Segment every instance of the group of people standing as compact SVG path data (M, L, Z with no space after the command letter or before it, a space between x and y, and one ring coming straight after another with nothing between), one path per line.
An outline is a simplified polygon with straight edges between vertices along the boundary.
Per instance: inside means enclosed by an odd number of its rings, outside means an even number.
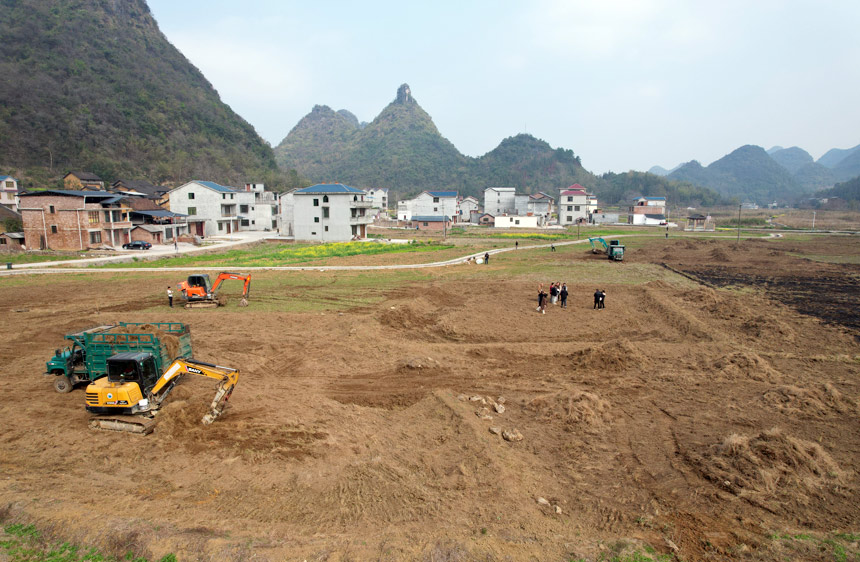
M543 283L539 284L538 302L538 306L536 310L545 315L547 300L548 298L553 305L560 304L561 309L567 307L568 290L566 284L567 283L554 282L550 284L549 293L544 290Z
M593 309L601 309L605 308L605 303L606 291L603 289L596 289L594 296L594 304Z

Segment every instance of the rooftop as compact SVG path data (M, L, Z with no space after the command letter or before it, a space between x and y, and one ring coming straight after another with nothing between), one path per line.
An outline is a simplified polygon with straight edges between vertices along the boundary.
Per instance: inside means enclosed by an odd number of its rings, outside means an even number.
M294 194L307 194L322 193L326 194L339 193L348 193L363 194L364 190L338 183L336 184L319 184L297 190Z
M411 221L428 222L445 222L450 221L450 218L447 216L413 216Z
M457 197L458 192L454 191L427 191L427 193L434 197Z

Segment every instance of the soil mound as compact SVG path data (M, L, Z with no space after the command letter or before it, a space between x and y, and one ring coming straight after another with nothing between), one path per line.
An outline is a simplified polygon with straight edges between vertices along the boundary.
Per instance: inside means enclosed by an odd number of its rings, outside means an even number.
M177 387L168 398L168 402L158 414L155 436L172 448L178 445L193 453L215 452L220 456L239 456L249 461L260 461L273 458L286 459L300 458L311 455L313 444L327 436L324 432L296 424L269 424L253 420L245 420L242 416L232 415L229 405L218 419L210 425L203 425L202 418L208 411L212 397L198 389L192 390L186 387Z
M575 390L571 392L562 392L536 397L527 404L527 408L533 412L539 418L545 420L560 420L569 429L574 426L601 427L611 423L613 418L610 403L596 394L579 390Z
M858 402L844 396L834 387L830 383L825 383L816 388L804 388L791 385L785 385L769 390L763 394L762 398L765 403L793 416L818 418L830 415L834 413L840 414L858 411Z
M173 334L164 331L152 324L144 324L137 326L118 326L105 333L105 341L111 343L121 338L111 337L111 334L120 335L135 334L126 338L125 341L132 342L137 342L140 338L133 336L139 334L151 334L157 337L167 349L170 358L179 356L179 337Z
M569 365L574 369L593 370L591 369L622 371L632 367L646 368L649 362L646 356L640 352L637 348L624 340L614 342L601 344L577 351L568 355Z
M720 248L714 248L709 254L710 259L717 262L725 262L729 261L729 256Z
M742 497L773 511L782 503L808 504L811 498L818 498L826 494L826 486L840 483L844 476L834 460L819 444L787 435L779 429L771 429L753 437L732 433L720 443L711 446L703 456L694 459L694 463L705 477L737 496Z
M736 352L717 358L712 365L712 370L722 378L730 380L746 379L750 379L758 381L774 381L779 380L781 376L766 360L754 353L744 352Z
M416 306L400 304L389 308L378 315L379 322L383 325L392 328L400 330L410 330L416 328L423 328L429 325L435 324L436 320L435 315L429 311L423 310Z

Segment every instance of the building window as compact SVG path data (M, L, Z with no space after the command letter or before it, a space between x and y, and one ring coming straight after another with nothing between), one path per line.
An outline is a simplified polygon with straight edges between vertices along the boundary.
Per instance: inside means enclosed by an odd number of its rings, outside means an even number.
M249 221L247 219L243 219L241 222L242 226L246 226L245 227L249 226Z
M580 206L578 205L574 207L575 212L576 211L580 211Z
M51 233L53 234L57 234L58 230L57 226L55 225L51 225Z
M329 212L329 208L327 207L325 207L322 209L323 213L323 218L328 218L330 217Z
M223 223L219 222L218 225L218 229L219 231L223 231Z
M314 198L313 201L313 206L319 206L319 200L318 198Z
M234 194L230 194L230 198L231 200L234 199Z
M515 224L517 225L521 223L520 222L517 218L517 220L515 220Z
M423 222L423 226L427 227L428 226L429 226L428 222Z
M434 212L438 212L438 207L434 207Z
M567 222L572 222L573 220L572 216L567 216Z
M433 199L433 203L437 203L439 202L439 198L438 197L434 197Z
M328 232L329 231L329 227L327 226L325 226L324 229L325 232Z
M191 192L189 192L188 195L188 199L192 200L195 199L195 193Z
M316 236L318 234L314 231L312 231L311 234L312 236Z
M243 213L248 213L249 211L249 206L247 205L240 205L240 212Z
M196 207L188 207L187 212L188 215L191 216L195 216L197 213Z
M567 199L568 202L572 202L572 196L568 196Z
M222 193L222 200L225 199L226 199L226 193Z
M49 212L50 214L54 214L55 213L55 209L54 205L50 205L49 208Z
M323 203L328 203L329 201L329 199L327 195L324 195L323 199Z
M95 232L91 232L89 233L90 243L93 244L100 244L102 240L101 237L101 232L97 231Z
M568 205L567 207L567 211L571 211L573 210L572 207L573 206Z
M89 211L88 214L88 222L91 224L95 224L99 223L99 212L97 211Z
M7 242L6 238L0 238L0 245L6 245L7 243Z

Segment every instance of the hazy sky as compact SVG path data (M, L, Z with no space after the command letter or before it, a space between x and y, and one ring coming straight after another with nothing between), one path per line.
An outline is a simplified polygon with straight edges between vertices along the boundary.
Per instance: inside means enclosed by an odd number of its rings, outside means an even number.
M817 158L830 148L850 148L860 143L860 4L857 0L807 1L777 0L609 0L451 1L419 2L367 0L360 2L269 0L147 0L162 31L211 82L225 101L275 147L316 103L353 112L361 121L371 121L395 96L399 84L408 83L416 100L432 117L441 134L467 155L480 156L493 149L505 138L525 131L557 147L572 149L591 172L646 170L655 164L669 168L694 158L706 165L744 144L800 146Z

